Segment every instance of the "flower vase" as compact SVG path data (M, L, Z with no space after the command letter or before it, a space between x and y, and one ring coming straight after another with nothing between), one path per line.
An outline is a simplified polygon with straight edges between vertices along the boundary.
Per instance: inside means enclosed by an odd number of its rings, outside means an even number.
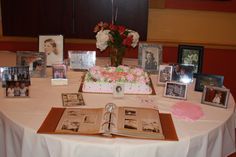
M124 54L124 50L118 48L112 47L110 49L110 56L111 62L111 66L115 67L119 67L117 66L122 65Z

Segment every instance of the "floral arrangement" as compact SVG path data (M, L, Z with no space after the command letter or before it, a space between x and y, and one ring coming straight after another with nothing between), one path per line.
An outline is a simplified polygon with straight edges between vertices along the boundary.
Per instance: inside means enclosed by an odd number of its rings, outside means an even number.
M108 47L113 47L119 49L119 51L124 51L126 47L133 47L133 48L137 46L139 39L139 34L136 32L132 30L128 29L124 26L117 25L100 22L95 26L94 31L96 33L96 38L97 42L96 43L96 47L102 51L106 49Z
M115 67L104 67L96 66L92 67L89 71L89 74L87 80L89 80L97 82L124 82L137 83L148 84L150 81L148 74L146 72L145 73L143 69L135 67L136 68L131 68L127 66L119 65L121 66Z

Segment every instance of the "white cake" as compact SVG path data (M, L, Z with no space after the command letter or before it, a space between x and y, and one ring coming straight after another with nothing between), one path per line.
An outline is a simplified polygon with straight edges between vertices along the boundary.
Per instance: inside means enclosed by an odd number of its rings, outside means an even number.
M127 66L111 67L104 67L97 66L93 67L86 73L84 81L82 91L83 89L83 92L106 93L112 93L114 85L118 83L123 84L124 84L124 93L129 94L150 94L152 93L152 89L150 86L150 79L147 73L142 70L144 69L138 68L131 68Z

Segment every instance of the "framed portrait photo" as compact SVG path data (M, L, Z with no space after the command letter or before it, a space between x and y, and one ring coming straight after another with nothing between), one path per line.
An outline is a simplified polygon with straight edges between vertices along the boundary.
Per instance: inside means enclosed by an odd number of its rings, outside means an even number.
M202 98L202 102L203 104L207 104L218 107L227 108L228 101L230 92L230 90L226 88L217 87L213 86L204 86L204 88Z
M70 69L77 70L87 70L92 67L96 65L96 51L73 51L72 50L68 51L69 60L70 68Z
M194 65L194 71L193 69L194 77L197 73L201 73L202 71L203 59L204 47L202 46L183 45L179 45L178 48L178 63L183 64L190 64Z
M52 64L63 63L63 59L64 45L64 39L63 35L39 35L39 52L45 52L47 57L47 66L52 66Z
M46 53L42 52L30 51L17 51L16 56L16 62L17 66L28 66L29 68L30 76L33 77L45 77L46 75Z
M172 81L175 81L183 83L189 83L193 82L193 72L194 66L190 64L171 64L169 65L173 66L172 75Z
M166 83L166 82L170 82L172 78L172 71L173 67L169 65L160 65L158 79L158 84L162 84L162 85Z
M138 65L144 69L145 71L153 73L158 73L159 71L159 67L161 63L162 65L162 46L157 44L151 43L139 43L138 56Z
M203 74L197 74L196 76L195 91L199 91L202 92L204 88L205 85L212 86L221 87L223 86L224 76L219 75Z
M113 96L117 98L122 98L124 95L124 84L120 83L116 83L115 85L114 83L113 90Z
M67 72L66 65L64 64L53 64L52 67L53 79L66 79L67 78L66 73Z
M175 82L166 82L164 93L164 96L167 97L179 99L187 99L187 84L183 83Z

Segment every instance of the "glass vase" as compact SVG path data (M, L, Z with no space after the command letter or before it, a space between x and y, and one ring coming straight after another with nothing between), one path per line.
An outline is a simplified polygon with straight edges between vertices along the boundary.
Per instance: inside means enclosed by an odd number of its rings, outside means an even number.
M111 47L110 50L110 54L111 66L116 67L120 65L122 65L124 55L124 51L125 50L114 47Z

